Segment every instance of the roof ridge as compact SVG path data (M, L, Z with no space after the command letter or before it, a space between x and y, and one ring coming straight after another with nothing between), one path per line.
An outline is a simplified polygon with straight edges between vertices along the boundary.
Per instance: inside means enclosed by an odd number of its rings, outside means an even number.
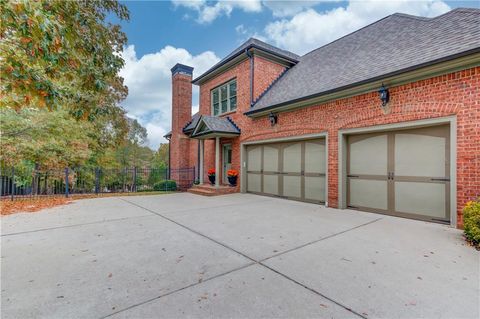
M480 9L464 7L460 7L451 10L435 17L425 17L413 15L408 14L399 12L391 14L369 24L359 29L345 35L335 40L317 48L305 53L302 57L307 55L313 52L321 49L339 41L349 36L359 32L380 22L389 18L394 17L408 18L423 21L431 21L456 12L469 12L480 13Z

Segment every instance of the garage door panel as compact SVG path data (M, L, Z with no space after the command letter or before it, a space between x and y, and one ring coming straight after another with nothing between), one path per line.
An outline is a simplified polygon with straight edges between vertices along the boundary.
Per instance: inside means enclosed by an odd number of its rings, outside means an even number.
M300 198L302 197L301 192L301 183L302 177L300 176L283 176L283 196L289 197Z
M372 208L382 210L388 210L388 196L387 187L388 189L387 181L354 179L350 179L350 205L356 207L361 207Z
M263 149L263 171L266 172L278 172L279 170L279 148L274 146L269 146L265 145Z
M261 183L262 175L258 174L249 174L251 173L247 174L247 187L248 191L260 193L262 191L261 188Z
M406 213L419 214L436 218L445 219L446 217L446 184L432 183L395 182L395 211L402 213Z
M305 142L305 169L304 169L306 173L325 173L326 171L325 145L324 141L320 142Z
M265 175L267 174L263 175L263 192L272 195L279 195L279 177L276 175Z
M297 143L293 144L284 146L283 151L283 172L301 173L302 168L301 147L301 143Z
M446 147L447 139L444 137L423 135L419 134L395 134L395 175L402 176L444 176L446 172Z
M248 171L261 171L262 158L261 156L262 148L260 147L251 147L247 149L247 155Z
M311 200L324 202L325 200L325 185L326 179L324 176L316 177L310 177L306 176L305 179L305 199L307 200Z
M350 137L350 148L349 152L350 157L349 168L350 174L361 175L386 175L388 170L388 136L385 134L381 135L374 135L363 138L355 137Z

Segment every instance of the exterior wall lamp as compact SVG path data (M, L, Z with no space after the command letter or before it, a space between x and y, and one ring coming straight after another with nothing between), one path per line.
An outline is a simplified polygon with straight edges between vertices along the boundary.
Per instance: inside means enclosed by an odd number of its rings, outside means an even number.
M271 126L274 126L278 121L278 115L273 113L274 112L270 112L268 117L270 122Z
M382 107L385 107L386 105L389 101L389 92L387 88L386 88L383 83L382 86L379 90L379 92L378 90L379 96L382 102Z

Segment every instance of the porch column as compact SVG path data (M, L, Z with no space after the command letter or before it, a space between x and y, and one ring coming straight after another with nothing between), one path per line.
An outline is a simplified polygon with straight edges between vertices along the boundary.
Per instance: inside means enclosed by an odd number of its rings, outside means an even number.
M215 139L215 174L216 172L215 181L215 187L217 188L219 187L220 171L220 139L221 138L217 137Z
M200 185L203 184L204 172L204 139L200 140L200 148L199 171L199 179Z

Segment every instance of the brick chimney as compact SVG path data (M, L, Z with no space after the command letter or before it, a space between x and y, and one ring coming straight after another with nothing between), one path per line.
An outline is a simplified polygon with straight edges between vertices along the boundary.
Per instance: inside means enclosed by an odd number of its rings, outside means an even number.
M192 77L193 67L177 63L171 70L172 74L172 135L170 141L170 164L172 169L188 167L189 163L189 146L190 144L187 136L183 132L184 126L191 120L192 112Z

